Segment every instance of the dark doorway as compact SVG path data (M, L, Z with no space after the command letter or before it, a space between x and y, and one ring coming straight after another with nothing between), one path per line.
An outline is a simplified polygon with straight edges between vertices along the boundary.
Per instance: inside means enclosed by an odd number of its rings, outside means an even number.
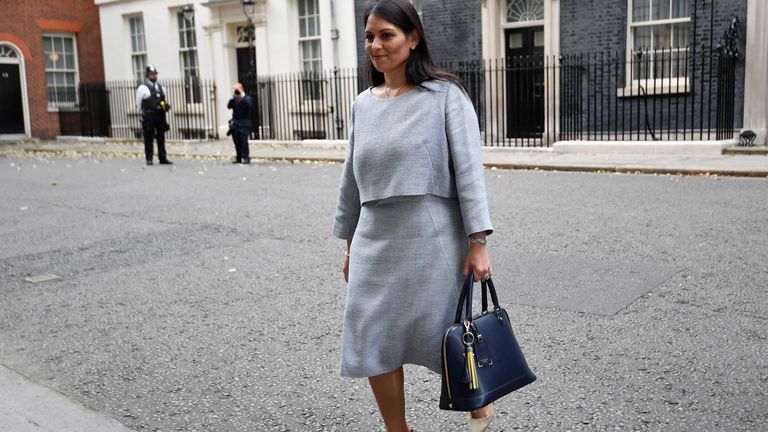
M0 64L0 102L0 134L25 134L22 93L20 75L20 66L17 64Z
M251 139L259 139L258 134L261 125L258 89L257 80L257 72L255 64L255 48L253 48L251 54L253 57L254 67L251 75L249 74L250 64L249 52L247 47L236 48L237 67L238 81L243 84L246 94L250 95L253 101L253 108L251 111L251 116L253 127L250 135Z
M506 79L507 121L506 138L540 138L544 130L544 69L543 65L544 43L544 30L543 26L505 30Z

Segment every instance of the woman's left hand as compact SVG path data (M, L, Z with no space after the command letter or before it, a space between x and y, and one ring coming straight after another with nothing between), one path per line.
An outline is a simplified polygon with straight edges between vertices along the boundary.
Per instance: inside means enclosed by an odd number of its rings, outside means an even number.
M465 277L468 276L470 269L474 272L474 282L482 280L486 273L488 277L492 277L493 272L488 252L485 245L474 243L470 243L469 249L464 264L463 273Z

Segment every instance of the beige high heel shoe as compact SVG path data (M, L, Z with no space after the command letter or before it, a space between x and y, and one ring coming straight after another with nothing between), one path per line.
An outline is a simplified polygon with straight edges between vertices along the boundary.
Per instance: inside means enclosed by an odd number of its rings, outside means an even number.
M495 415L494 407L492 403L490 406L490 411L485 417L479 418L472 418L470 413L469 432L485 432L492 421Z

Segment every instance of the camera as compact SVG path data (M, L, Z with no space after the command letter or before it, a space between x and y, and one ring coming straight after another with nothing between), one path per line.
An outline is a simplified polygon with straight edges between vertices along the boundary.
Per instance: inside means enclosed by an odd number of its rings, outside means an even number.
M233 132L234 128L234 119L230 119L228 123L228 129L226 133L226 136L231 136Z
M239 89L236 89L234 92L235 95L239 96L241 93Z

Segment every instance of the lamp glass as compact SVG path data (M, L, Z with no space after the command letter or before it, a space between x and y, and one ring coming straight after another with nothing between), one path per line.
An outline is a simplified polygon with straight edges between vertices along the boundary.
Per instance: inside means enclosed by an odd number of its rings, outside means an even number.
M188 21L191 21L194 15L194 9L192 5L188 4L184 6L182 10L184 18Z
M253 0L243 0L243 6L245 14L249 19L252 19L254 15L255 11L255 4Z

